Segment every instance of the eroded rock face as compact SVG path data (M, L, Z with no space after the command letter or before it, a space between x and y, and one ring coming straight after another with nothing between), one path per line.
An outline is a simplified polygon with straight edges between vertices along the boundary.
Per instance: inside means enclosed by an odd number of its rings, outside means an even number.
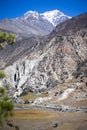
M69 25L73 24L73 20L72 19L62 24L62 30L57 30L58 27L59 29L61 25L58 26L49 36L45 37L31 39L27 39L21 42L21 41L17 43L11 47L9 47L5 50L1 50L0 54L0 58L1 64L0 62L0 67L4 69L7 74L7 82L9 82L14 88L18 89L18 94L22 93L23 89L27 88L28 91L31 91L36 93L46 90L44 89L49 89L54 87L64 82L66 82L70 79L73 79L78 70L78 65L81 63L86 62L87 58L87 28L86 24L87 18L87 14L80 16L76 19L75 18L74 21L76 20L77 23L79 23L81 18L81 24L80 24L78 29L77 30L77 24L73 29L71 25L68 31L67 29L68 23ZM67 31L63 34L63 30L67 30ZM86 20L82 22L82 20L86 19ZM87 68L85 66L85 72Z

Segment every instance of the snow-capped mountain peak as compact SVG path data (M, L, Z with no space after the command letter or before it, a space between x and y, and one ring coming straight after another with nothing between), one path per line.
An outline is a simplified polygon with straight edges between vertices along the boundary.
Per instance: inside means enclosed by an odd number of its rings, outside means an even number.
M46 17L49 18L51 18L58 15L60 16L61 15L65 15L63 13L58 10L51 10L53 11L48 11L42 14Z
M53 11L48 11L42 14L47 20L55 26L59 23L63 21L65 19L69 17L63 14L65 13L63 13L58 10L51 10Z
M55 26L60 23L70 18L63 13L58 10L51 10L53 11L48 11L43 13L39 13L36 11L29 11L25 13L23 17L21 17L22 19L28 22L29 20L33 19L38 20L42 20L42 21L46 20L47 21L54 26Z
M54 27L62 22L63 22L70 18L70 17L61 12L62 11L57 10L53 10L51 11L47 11L43 13L39 13L36 11L30 11L26 12L23 16L16 19L14 20L21 20L27 24L28 22L28 26L31 20L31 23L35 21L42 22L43 20L43 23L48 23L52 26L54 26Z
M26 18L32 17L38 19L39 15L40 14L36 11L29 11L24 14L24 19L28 19Z

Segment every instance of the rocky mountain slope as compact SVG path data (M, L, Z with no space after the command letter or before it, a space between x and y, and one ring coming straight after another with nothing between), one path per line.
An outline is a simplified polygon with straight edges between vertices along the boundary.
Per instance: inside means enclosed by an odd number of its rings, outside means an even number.
M12 46L8 46L8 47L2 50L0 50L0 69L3 68L7 74L7 78L4 80L5 84L10 84L14 89L18 91L18 94L22 93L25 90L30 91L36 93L38 93L42 91L48 90L59 85L67 82L75 78L86 78L87 76L87 13L84 14L79 16L78 16L67 21L57 26L49 36L41 37L33 37L20 41L16 43ZM85 83L87 84L86 80Z
M30 11L26 12L23 16L13 19L5 19L0 22L0 29L7 30L7 31L11 31L22 37L28 37L32 35L45 35L51 32L57 24L58 24L65 21L71 17L69 17L67 16L61 12L57 10L52 10L54 11L48 11L44 13L40 14L38 12L34 11Z

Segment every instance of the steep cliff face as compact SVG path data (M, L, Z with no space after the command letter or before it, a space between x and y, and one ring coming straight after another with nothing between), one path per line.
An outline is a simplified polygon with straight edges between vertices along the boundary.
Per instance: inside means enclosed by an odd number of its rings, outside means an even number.
M18 94L19 94L25 89L27 89L27 91L31 91L37 93L54 87L62 83L66 82L70 79L76 78L75 77L77 73L81 75L82 70L83 76L87 76L85 72L87 71L86 63L87 57L87 22L86 24L87 18L87 14L83 14L83 15L77 17L69 20L63 23L56 27L56 28L49 36L41 37L34 37L18 42L14 45L3 50L0 50L0 68L4 68L5 72L7 73L7 77L5 81L6 82L10 84L15 88L18 89ZM79 64L81 69L81 67L82 67L81 71L79 69ZM83 66L82 62L83 63L85 64ZM84 72L83 72L83 68L84 68Z

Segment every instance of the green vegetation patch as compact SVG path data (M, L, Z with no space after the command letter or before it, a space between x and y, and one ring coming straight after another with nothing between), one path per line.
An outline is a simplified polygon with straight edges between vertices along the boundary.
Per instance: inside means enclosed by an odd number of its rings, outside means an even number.
M13 115L14 104L8 97L5 92L4 88L0 87L0 126L3 126L6 120L7 122L9 118L10 117Z
M0 70L0 78L2 79L6 77L6 75L4 71L2 70Z
M4 48L4 42L6 42L10 45L13 45L16 41L16 35L12 33L8 33L6 32L0 31L0 48Z

